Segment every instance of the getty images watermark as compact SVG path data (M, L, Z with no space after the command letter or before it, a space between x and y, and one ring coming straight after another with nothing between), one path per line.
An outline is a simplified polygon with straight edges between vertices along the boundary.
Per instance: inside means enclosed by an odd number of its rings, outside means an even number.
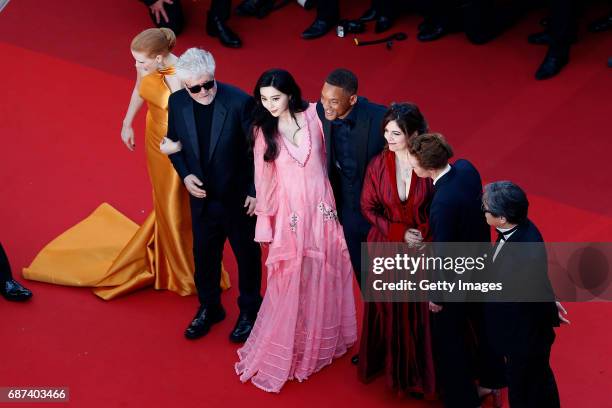
M408 302L413 301L458 302L506 301L519 302L544 302L557 300L575 302L612 301L612 243L520 243L506 242L501 250L496 255L494 246L490 243L425 243L417 248L403 243L362 243L361 278L364 301Z

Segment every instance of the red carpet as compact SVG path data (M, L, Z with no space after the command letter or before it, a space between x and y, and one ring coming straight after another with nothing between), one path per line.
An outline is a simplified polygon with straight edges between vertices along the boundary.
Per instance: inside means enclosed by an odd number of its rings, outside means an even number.
M612 49L612 33L584 34L572 50L572 62L557 79L537 83L532 76L546 50L526 43L527 34L537 29L539 14L534 13L494 43L473 47L459 34L428 45L415 42L417 16L402 17L395 27L408 33L410 38L388 51L383 47L358 48L332 35L311 43L299 40L299 34L314 16L293 4L264 20L233 18L230 25L244 38L243 50L226 50L203 34L202 16L209 1L186 2L191 21L185 34L179 37L177 54L194 45L209 48L217 58L218 78L250 90L260 72L275 65L293 72L308 99L315 100L327 71L342 65L355 71L361 80L360 94L382 103L410 100L419 104L434 129L447 135L460 157L470 158L479 168L485 180L512 179L527 188L532 204L532 216L548 241L612 241L612 191L609 174L612 73L604 64ZM132 36L150 24L143 5L136 1L110 0L103 4L72 0L53 2L13 0L0 15L0 52L4 57L5 84L0 102L0 133L4 139L0 168L0 238L9 255L16 275L49 240L88 214L104 200L140 223L152 207L142 148L143 118L136 120L137 153L129 153L119 140L120 126L133 84L133 63L128 47ZM346 356L303 383L288 383L280 395L269 395L248 384L241 385L233 371L236 347L226 339L237 313L234 288L223 296L230 316L204 339L194 342L183 340L182 332L196 308L196 299L148 290L106 304L86 290L27 282L36 295L29 304L18 305L0 301L0 345L3 352L0 367L0 386L69 386L72 407L255 406L436 407L440 404L398 399L386 392L383 379L364 386ZM572 325L558 330L552 358L564 407L612 407L611 304L568 304ZM235 283L235 266L230 250L225 254ZM348 17L356 16L368 3L360 0Z

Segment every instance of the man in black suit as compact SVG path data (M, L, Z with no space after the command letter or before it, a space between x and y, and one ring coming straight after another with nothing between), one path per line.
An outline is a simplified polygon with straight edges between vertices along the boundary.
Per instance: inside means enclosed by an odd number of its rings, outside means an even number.
M206 31L208 35L218 38L222 45L233 48L239 48L242 44L240 38L226 25L231 13L231 0L212 0L207 16L206 23ZM180 34L184 27L184 15L180 0L139 0L149 7L149 14L154 23L158 27L166 27L172 29L176 35Z
M489 258L491 262L488 273L492 280L503 284L504 295L500 300L517 299L516 303L496 301L485 304L485 324L493 349L505 357L510 406L526 408L559 408L560 404L556 382L549 362L551 347L555 338L554 327L560 325L560 317L547 272L547 256L542 236L537 228L527 217L529 204L523 189L508 181L500 181L485 186L482 203L488 224L496 228L498 232L498 238Z
M357 96L358 80L353 73L345 69L336 69L328 75L321 92L321 99L317 106L317 111L323 125L327 157L328 176L334 193L339 219L342 224L351 260L358 282L360 282L361 243L366 241L370 225L361 212L360 199L366 168L371 159L383 150L385 141L382 135L382 122L386 107L369 102L366 98Z
M10 265L8 258L1 244L0 245L0 294L6 299L12 301L24 301L30 299L32 295L31 291L21 285L16 281L12 277Z
M432 319L433 341L438 373L444 393L443 398L445 407L472 408L481 406L480 396L503 387L504 383L503 368L503 361L499 355L494 355L484 342L480 341L484 334L482 308L482 303L430 302L430 310L434 313ZM480 175L474 166L468 160L458 160L451 166L448 161L453 155L452 149L441 134L425 134L412 137L409 147L409 161L418 176L433 178L434 194L431 204L429 221L434 243L490 243L490 229L481 210L482 185ZM478 347L476 361L472 361L466 339L470 326L476 335ZM480 390L476 387L474 379L479 378Z
M226 316L220 300L221 259L225 242L228 238L237 261L239 276L239 298L240 316L229 338L235 342L242 342L246 340L253 326L261 301L261 255L259 245L254 242L255 224L254 212L255 204L255 190L253 180L253 161L249 151L247 137L250 127L253 102L251 97L233 86L217 82L214 78L215 70L215 61L209 52L192 47L182 55L176 65L177 74L187 87L172 94L169 99L168 139L181 142L182 150L169 157L190 194L194 247L195 273L194 278L200 302L200 306L193 320L184 333L187 338L194 339L205 335L213 324L222 320Z

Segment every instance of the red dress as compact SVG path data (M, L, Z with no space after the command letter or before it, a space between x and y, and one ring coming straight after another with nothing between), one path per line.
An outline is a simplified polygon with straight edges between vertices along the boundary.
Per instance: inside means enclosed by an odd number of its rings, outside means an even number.
M428 306L425 302L369 302L364 304L364 315L362 336L360 345L358 375L361 380L367 382L371 380L378 374L384 372L389 387L398 393L415 392L430 395L435 394L435 377ZM413 172L407 200L401 201L398 193L396 176L395 153L386 150L371 160L366 172L361 199L362 213L372 226L368 236L368 242L403 242L404 233L409 228L418 228L427 242L430 238L427 213L433 192L432 180L419 178Z

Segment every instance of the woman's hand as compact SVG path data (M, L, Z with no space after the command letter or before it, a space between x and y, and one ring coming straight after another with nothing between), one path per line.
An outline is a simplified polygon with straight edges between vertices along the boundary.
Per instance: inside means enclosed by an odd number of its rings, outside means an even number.
M123 142L130 151L134 151L135 149L134 134L132 126L124 124L122 127L121 134L121 138Z
M561 324L569 324L571 323L566 317L568 313L561 303L557 301L556 304L558 312L558 316L560 320Z
M413 248L415 247L419 247L423 240L423 238L422 234L419 230L414 228L410 228L405 232L404 239L406 243L408 243L409 247Z
M181 151L182 149L182 145L180 141L175 142L170 139L166 137L164 137L161 142L160 145L160 150L163 154L168 155L176 153Z

